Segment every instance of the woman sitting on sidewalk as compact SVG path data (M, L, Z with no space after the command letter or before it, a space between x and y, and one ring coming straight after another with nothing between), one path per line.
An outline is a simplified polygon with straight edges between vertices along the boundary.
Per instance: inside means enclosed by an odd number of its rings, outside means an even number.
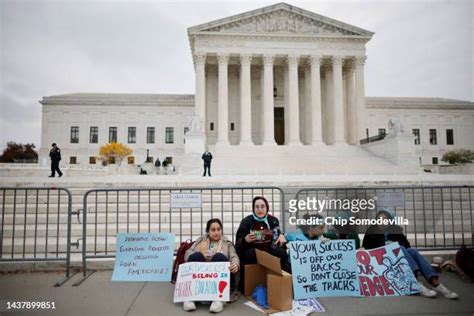
M229 261L230 265L229 269L231 273L238 273L240 264L239 259L233 244L222 234L223 226L220 219L215 218L209 220L206 225L206 234L196 240L191 248L186 251L185 256L185 262L224 262ZM218 313L222 311L224 307L224 302L219 301L215 301L210 305L209 312ZM185 311L192 311L196 309L196 304L192 301L183 302L183 307Z
M287 250L279 246L284 242L283 235L279 226L279 220L275 217L269 214L269 205L267 200L263 197L256 196L252 202L252 207L253 213L242 220L236 234L236 247L243 267L248 264L257 264L256 253L255 249L265 251L280 259L282 269L289 271ZM244 275L245 268L241 268L240 289L243 294L245 276Z
M418 279L420 272L433 288L435 290L432 290L426 287L420 282L419 283L421 290L421 295L427 297L435 297L438 292L442 294L447 298L452 299L456 299L458 295L439 282L437 273L426 259L414 248L410 248L410 244L403 232L403 228L397 225L388 225L384 226L380 225L373 225L368 227L367 231L364 237L362 247L366 249L371 249L381 247L392 242L398 242L414 274ZM391 219L395 218L394 212L389 210L381 210L376 213L376 218Z

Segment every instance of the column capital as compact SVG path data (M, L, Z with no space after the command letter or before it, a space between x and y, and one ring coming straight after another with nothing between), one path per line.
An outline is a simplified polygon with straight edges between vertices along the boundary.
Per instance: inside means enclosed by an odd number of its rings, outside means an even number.
M219 54L217 55L218 63L221 64L228 64L229 58L229 54L227 54L221 53L223 54Z
M300 56L295 54L289 54L287 57L288 66L289 65L294 65L295 63L297 66L300 59Z
M241 54L240 57L240 61L241 65L246 65L251 64L252 59L252 55L250 54Z
M205 63L206 57L206 53L195 53L194 56L195 63Z
M275 57L275 55L271 54L264 54L263 57L263 62L264 66L265 64L269 65L267 64L273 65Z
M331 60L333 65L335 65L342 66L344 58L342 57L344 56L331 56Z
M355 65L358 66L364 66L367 58L366 56L358 56L354 58Z
M309 63L311 66L315 66L319 65L319 67L322 63L323 58L322 57L321 55L311 55L309 58Z

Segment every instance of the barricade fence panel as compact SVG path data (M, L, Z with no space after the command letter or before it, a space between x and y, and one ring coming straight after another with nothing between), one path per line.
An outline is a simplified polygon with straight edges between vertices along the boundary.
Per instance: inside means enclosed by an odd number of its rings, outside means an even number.
M0 219L0 262L9 262L28 261L32 262L43 261L63 261L66 269L66 278L70 278L71 217L72 213L72 197L70 191L64 188L27 187L23 188L16 188L0 187L0 204L1 208ZM55 284L60 286L65 280Z
M83 229L83 270L85 275L87 259L115 257L115 242L117 233L166 232L175 234L175 249L179 248L179 243L188 239L194 240L204 234L206 222L212 218L218 218L222 220L223 226L223 234L229 239L234 241L238 227L242 219L252 213L252 201L255 196L263 196L268 200L271 214L281 218L285 204L283 191L279 188L273 187L225 187L221 188L192 188L128 189L96 189L88 191L84 196L82 221ZM200 203L191 207L186 207L172 201L173 198L179 197L187 194L192 194L199 197Z
M205 233L205 223L212 218L220 218L224 226L223 234L235 243L235 236L241 220L252 213L252 201L255 196L264 196L269 202L270 212L279 218L281 228L288 231L297 227L290 224L290 217L300 218L306 213L315 213L310 210L290 212L292 201L286 201L282 190L277 187L168 188L114 189L94 189L86 192L82 200L83 208L77 221L72 207L70 190L62 188L29 187L25 188L0 188L0 262L17 261L64 261L69 275L72 243L77 246L76 240L80 240L84 274L86 269L86 260L96 258L111 258L115 256L115 241L117 233L154 232L169 232L175 234L175 250L184 240L194 240ZM440 250L457 249L463 244L472 247L474 230L473 212L474 186L406 186L402 187L339 188L306 188L298 191L294 200L365 200L374 199L376 209L361 209L353 214L359 219L374 218L377 209L383 208L382 201L395 204L391 208L397 215L407 219L409 224L403 227L411 245L422 250ZM199 204L187 208L172 199L185 194L199 196ZM326 208L322 215L327 216L338 216L341 212L340 206ZM362 239L368 225L358 225L356 229ZM71 225L76 228L71 235Z
M408 220L408 225L402 226L406 235L412 246L422 250L439 250L458 249L463 244L472 247L474 230L473 214L474 188L470 186L425 186L423 187L390 187L368 188L325 188L303 189L298 191L295 197L295 201L311 201L315 200L338 201L348 200L348 204L356 200L374 200L375 209L361 209L357 210L351 205L351 215L358 219L373 219L379 209L387 209L393 211L397 217L402 217ZM328 207L320 214L326 217L339 217L347 208L336 203L327 203ZM288 225L290 217L301 218L307 213L315 214L319 211L305 209L294 212L285 212L285 219L287 223L287 229L295 229L297 225ZM356 225L357 232L362 240L368 225Z

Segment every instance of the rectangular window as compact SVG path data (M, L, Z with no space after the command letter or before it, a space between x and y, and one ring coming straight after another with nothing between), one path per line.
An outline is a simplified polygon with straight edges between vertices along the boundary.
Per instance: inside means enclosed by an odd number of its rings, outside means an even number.
M232 122L230 125L231 132L232 131L234 131L235 127L234 123Z
M96 126L91 126L90 129L90 143L98 143L98 127Z
M165 143L169 144L174 143L174 128L172 127L166 127L165 132Z
M420 130L418 129L413 129L412 132L415 137L414 142L415 145L420 145Z
M166 157L165 160L168 164L172 164L173 162L173 157Z
M432 163L433 165L437 165L438 163L438 157L432 157Z
M447 145L454 145L454 138L453 129L447 129L446 132Z
M214 131L214 123L212 122L210 122L210 131Z
M89 164L96 164L97 160L98 159L94 156L90 156L89 159Z
M188 131L189 131L189 127L184 127L184 134L182 135L184 135L183 139L183 143L187 143L186 142L185 136Z
M385 136L386 134L386 129L384 128L379 128L378 131L379 136Z
M128 143L136 143L136 127L128 127Z
M117 127L109 127L109 143L117 142Z
M77 164L77 157L75 156L70 156L70 164Z
M135 160L135 158L133 156L129 156L127 159L128 164L134 164Z
M150 144L154 144L155 142L155 127L147 127L147 143Z
M437 145L437 136L436 129L431 129L429 130L430 144L433 145Z
M114 156L109 156L108 161L109 164L115 164L116 161Z
M72 126L71 128L70 139L70 143L79 143L79 127L77 126Z

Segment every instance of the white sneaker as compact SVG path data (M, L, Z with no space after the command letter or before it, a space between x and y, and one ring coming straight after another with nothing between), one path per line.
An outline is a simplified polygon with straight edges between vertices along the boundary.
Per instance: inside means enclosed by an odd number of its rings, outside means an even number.
M452 291L443 285L444 284L439 283L439 285L435 287L434 286L434 290L444 295L446 298L451 299L456 299L458 298L458 294Z
M423 283L419 282L418 282L421 289L420 295L425 297L429 297L431 298L436 296L437 295L436 291L430 289L424 286Z
M220 301L213 301L209 309L210 312L213 313L219 313L223 311L224 307L224 303Z
M194 302L192 301L185 301L187 302L183 302L183 309L186 311L192 311L196 310L196 306Z

